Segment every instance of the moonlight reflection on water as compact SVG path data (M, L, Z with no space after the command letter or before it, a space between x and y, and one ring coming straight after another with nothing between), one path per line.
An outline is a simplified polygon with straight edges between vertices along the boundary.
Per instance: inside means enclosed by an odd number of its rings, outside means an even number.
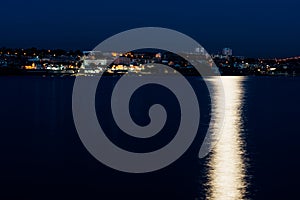
M243 136L243 127L242 110L244 98L244 90L243 85L244 77L222 77L222 79L225 95L225 119L221 135L219 140L213 148L207 164L208 170L208 179L207 186L208 190L206 195L207 199L218 200L227 200L241 199L245 198L247 184L245 179L246 173L245 152ZM218 99L212 99L212 103L218 103ZM217 115L216 111L213 112Z

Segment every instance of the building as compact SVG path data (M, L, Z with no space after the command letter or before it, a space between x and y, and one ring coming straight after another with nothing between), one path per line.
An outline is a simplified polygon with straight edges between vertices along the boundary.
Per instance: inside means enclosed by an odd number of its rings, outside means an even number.
M233 55L232 51L233 50L229 48L225 48L222 50L222 54L225 56L232 56Z
M205 54L205 49L202 47L199 47L195 48L195 53L197 53L203 55Z

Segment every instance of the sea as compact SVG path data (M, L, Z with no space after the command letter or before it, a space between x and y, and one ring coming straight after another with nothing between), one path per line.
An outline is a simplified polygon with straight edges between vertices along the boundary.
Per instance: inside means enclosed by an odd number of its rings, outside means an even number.
M0 199L118 199L137 199L141 200L148 199L196 200L205 199L213 200L268 199L299 199L300 161L300 77L270 76L227 76L221 77L225 94L225 102L220 102L217 95L213 98L209 95L209 91L203 79L198 77L188 77L199 99L200 119L198 134L189 149L178 159L162 169L145 173L130 173L111 168L96 159L85 147L77 131L72 108L73 88L76 77L61 76L0 76L0 109ZM174 94L167 89L158 85L149 85L137 91L132 97L129 108L131 116L136 124L144 126L151 122L147 113L152 104L160 104L165 107L167 114L166 126L156 135L146 139L133 137L123 133L114 120L111 110L110 97L119 77L102 77L95 96L95 108L99 122L108 139L114 144L127 151L138 153L150 152L162 148L173 140L180 123L180 105ZM204 158L199 158L198 153L211 122L219 115L218 104L225 104L225 116L221 130L217 129L218 133L217 141Z

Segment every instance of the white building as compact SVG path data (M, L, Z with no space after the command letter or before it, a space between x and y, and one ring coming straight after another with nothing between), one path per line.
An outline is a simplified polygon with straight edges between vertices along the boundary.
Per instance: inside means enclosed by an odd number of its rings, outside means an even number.
M233 55L232 50L231 48L225 48L222 50L222 54L225 56L232 56Z

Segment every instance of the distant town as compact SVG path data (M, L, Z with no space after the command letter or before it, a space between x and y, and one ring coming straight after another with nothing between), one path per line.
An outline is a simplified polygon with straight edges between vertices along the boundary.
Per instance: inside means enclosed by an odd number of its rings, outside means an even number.
M185 75L199 75L194 68L192 64L183 58L170 52L157 50L142 50L124 53L114 52L86 51L67 51L59 49L51 50L33 48L25 49L0 48L0 75L49 75L53 76L57 75L64 76L92 76L102 74L106 75L135 74L141 75L157 73L154 64L157 63L170 66L171 71L164 71L163 73L179 72ZM217 69L223 75L236 75L245 76L249 75L264 76L295 76L300 75L300 57L264 59L251 58L240 56L234 56L232 49L228 48L222 49L221 53L208 55L202 47L197 47L189 52L185 52L186 57L196 57L206 62L207 65Z

